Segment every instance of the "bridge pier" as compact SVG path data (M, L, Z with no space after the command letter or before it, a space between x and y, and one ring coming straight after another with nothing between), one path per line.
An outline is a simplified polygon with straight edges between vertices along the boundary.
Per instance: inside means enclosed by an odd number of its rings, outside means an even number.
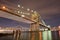
M19 30L15 30L13 33L13 38L14 36L13 40L20 40L21 31Z

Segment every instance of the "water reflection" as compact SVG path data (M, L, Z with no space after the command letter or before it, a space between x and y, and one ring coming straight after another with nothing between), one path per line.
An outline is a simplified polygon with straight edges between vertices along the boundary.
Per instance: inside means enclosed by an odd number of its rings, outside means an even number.
M12 35L8 36L10 35L6 36L0 37L0 40L13 40L13 39Z
M26 32L24 31L23 33L22 31L18 40L31 40L35 39L33 40L60 40L59 38L59 34L58 33L60 32L56 31L41 31L39 35L37 34L40 32L28 32L30 31ZM15 37L13 35L9 35L1 36L0 34L0 40L17 40L13 38ZM40 38L39 36L40 34ZM32 36L32 34L33 34L33 35ZM33 38L33 39L32 39L32 38Z

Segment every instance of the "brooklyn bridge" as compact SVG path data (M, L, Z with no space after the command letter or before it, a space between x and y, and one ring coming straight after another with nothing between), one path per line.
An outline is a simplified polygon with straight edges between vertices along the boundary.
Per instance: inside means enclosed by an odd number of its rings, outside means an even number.
M43 21L43 19L41 18L41 15L37 11L31 10L28 8L28 9L24 9L24 7L21 7L20 5L17 5L17 8L10 8L10 7L8 7L7 5L0 5L0 11L8 13L7 13L19 17L20 19L22 19L23 22L27 21L26 22L29 22L30 23L30 27L28 28L27 27L21 27L20 25L19 27L5 27L5 28L4 27L0 27L0 34L1 36L0 37L5 37L5 36L8 36L6 39L6 40L60 40L60 34L59 35L57 38L54 38L52 35L53 35L53 32L55 32L55 36L57 34L57 32L60 33L60 27L50 27L49 25L46 25L46 23ZM8 39L9 36L11 37ZM3 40L4 38L0 39ZM56 37L56 36L55 37Z

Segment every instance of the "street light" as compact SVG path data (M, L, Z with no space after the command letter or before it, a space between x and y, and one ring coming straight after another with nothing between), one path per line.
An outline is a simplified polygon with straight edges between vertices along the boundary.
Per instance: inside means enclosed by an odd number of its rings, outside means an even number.
M45 31L49 30L47 29L46 27Z
M34 13L37 13L35 10Z
M20 5L17 6L20 8Z
M30 11L29 7L27 10L28 11Z
M60 26L58 26L59 27L60 29Z
M6 9L5 5L4 7L3 5L2 9Z
M21 17L25 17L25 15L21 15Z
M30 11L33 12L33 10Z

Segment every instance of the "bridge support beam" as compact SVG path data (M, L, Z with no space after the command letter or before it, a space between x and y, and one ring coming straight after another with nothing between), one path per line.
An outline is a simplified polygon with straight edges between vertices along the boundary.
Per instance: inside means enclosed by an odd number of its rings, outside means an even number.
M30 36L31 40L39 40L39 30L38 26L40 26L36 23L32 23L31 26L30 30L31 28L31 38Z

